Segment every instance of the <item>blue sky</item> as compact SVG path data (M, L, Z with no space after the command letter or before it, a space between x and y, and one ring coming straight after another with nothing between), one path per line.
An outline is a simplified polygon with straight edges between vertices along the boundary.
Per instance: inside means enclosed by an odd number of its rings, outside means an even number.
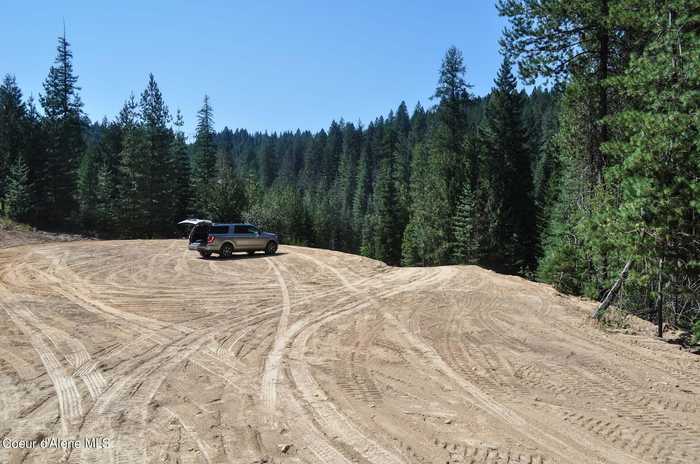
M490 0L458 1L358 1L349 2L309 1L207 1L143 0L112 2L79 1L6 2L0 24L0 74L14 73L25 94L37 96L55 54L56 40L65 17L68 40L71 44L85 111L93 119L112 118L132 91L138 95L146 85L148 73L153 72L171 110L182 109L188 134L193 130L196 112L206 92L211 98L218 130L224 126L273 131L301 128L315 130L328 126L332 118L367 122L397 106L404 99L411 110L418 100L426 107L436 85L441 58L452 43L464 52L468 81L474 85L473 92L481 96L489 91L500 62L497 42L505 23Z

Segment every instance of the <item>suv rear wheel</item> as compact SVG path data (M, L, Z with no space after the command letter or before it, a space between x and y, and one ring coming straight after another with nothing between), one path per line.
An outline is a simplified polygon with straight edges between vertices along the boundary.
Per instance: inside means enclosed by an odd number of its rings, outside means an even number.
M221 247L220 252L220 257L225 258L230 258L232 255L234 250L233 246L229 243L226 243Z
M277 249L277 244L273 241L269 241L271 242L268 242L265 248L265 254L269 255L273 255L276 253Z

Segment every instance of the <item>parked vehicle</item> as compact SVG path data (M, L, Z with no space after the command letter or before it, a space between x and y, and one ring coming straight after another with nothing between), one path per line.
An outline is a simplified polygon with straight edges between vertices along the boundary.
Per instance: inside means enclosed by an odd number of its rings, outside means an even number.
M178 224L190 224L194 226L190 232L188 249L198 251L202 257L209 258L213 253L217 253L221 257L227 258L232 256L234 252L244 251L251 255L258 251L263 251L268 255L274 255L277 251L280 240L277 234L261 231L256 226L249 224L212 223L211 221L198 219L187 219Z

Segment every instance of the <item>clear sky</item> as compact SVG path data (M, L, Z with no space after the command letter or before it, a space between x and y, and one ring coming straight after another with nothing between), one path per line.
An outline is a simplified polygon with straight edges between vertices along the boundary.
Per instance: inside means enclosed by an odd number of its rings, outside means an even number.
M332 118L367 122L406 101L411 111L417 101L429 107L443 53L453 43L464 52L468 80L478 96L488 92L500 62L497 41L506 22L497 15L493 0L417 1L227 1L126 0L120 1L50 1L42 2L5 1L0 22L0 74L14 73L25 95L37 95L55 55L56 39L62 32L62 17L66 21L67 37L72 46L85 111L92 119L113 118L132 90L138 95L146 85L148 73L153 72L171 110L182 109L188 133L192 133L196 113L206 92L211 98L217 130L225 127L275 131L299 128L317 130L328 126Z

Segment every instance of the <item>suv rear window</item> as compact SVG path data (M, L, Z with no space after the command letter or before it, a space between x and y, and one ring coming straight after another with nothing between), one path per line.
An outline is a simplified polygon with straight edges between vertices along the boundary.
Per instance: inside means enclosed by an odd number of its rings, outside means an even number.
M212 234L227 234L228 232L229 227L227 226L212 226L210 230L211 235Z
M253 233L254 229L252 226L248 225L236 225L235 228L235 233L238 234L248 234Z

